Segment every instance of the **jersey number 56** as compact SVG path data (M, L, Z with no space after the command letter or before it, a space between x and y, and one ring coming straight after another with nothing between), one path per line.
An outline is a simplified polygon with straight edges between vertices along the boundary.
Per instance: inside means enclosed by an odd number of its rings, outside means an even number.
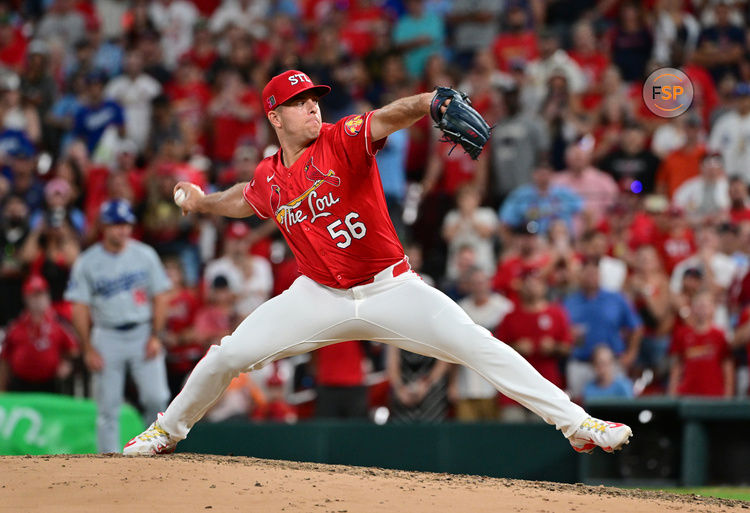
M340 218L326 227L333 240L343 237L343 239L335 244L341 248L346 248L352 244L352 237L355 239L362 239L366 234L366 227L363 222L355 221L359 216L359 214L355 212L351 212L346 215L343 222L346 228L337 230L336 228L343 224Z

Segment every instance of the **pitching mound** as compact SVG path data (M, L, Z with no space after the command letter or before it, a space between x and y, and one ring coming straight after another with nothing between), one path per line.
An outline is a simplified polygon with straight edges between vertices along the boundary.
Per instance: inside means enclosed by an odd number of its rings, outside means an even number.
M128 458L117 455L97 456L28 456L0 457L0 512L77 512L145 511L190 512L194 511L311 512L332 513L385 511L389 513L480 512L588 512L627 513L663 511L718 512L748 509L750 504L745 502L632 490L499 479L265 460L251 458L182 454L155 458Z

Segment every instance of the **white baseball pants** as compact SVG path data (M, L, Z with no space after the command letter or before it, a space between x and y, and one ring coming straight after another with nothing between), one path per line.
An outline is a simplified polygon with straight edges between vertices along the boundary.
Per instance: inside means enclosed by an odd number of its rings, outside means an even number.
M336 289L323 286L304 276L299 277L287 291L263 304L246 318L232 334L223 338L220 345L213 345L193 371L180 394L174 399L159 421L161 426L175 438L184 439L191 428L220 397L232 379L240 373L262 367L274 360L310 351L329 344L353 339L370 340L394 345L402 349L466 366L478 372L502 393L515 400L561 430L566 437L570 436L587 415L581 407L572 402L566 394L539 374L524 358L507 345L493 337L488 330L475 324L459 306L440 291L427 285L411 270L393 278L393 265L377 275L373 283L346 289Z

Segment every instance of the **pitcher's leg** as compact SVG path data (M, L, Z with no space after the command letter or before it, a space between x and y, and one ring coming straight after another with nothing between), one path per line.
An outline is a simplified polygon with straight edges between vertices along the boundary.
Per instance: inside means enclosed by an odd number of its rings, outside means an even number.
M567 436L573 435L578 425L588 416L583 409L571 401L565 393L542 376L521 356L506 344L493 337L488 330L475 324L457 304L441 292L416 279L410 279L389 290L367 298L358 311L362 318L381 327L382 336L377 337L379 341L394 344L404 349L464 365L476 371L491 383L503 394L515 400L561 430Z
M220 397L232 379L241 372L259 368L276 359L306 352L334 342L344 340L347 322L352 321L354 309L352 300L340 295L335 295L303 275L287 291L263 304L246 318L232 334L223 338L220 345L213 345L194 369L182 390L169 406L158 423L176 440L184 439L191 428Z

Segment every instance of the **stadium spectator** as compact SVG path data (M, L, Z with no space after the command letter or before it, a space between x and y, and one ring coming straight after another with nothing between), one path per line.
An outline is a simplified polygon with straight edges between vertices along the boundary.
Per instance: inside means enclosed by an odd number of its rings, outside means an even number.
M435 422L445 420L448 412L448 376L449 364L443 361L403 350L389 344L386 349L386 370L391 389L390 404L391 408L390 421L396 424L404 424L420 422Z
M44 187L43 183L36 172L36 154L33 147L29 146L24 146L10 153L10 158L7 167L3 170L5 175L10 181L10 190L11 194L19 196L22 198L33 214L41 210L44 202Z
M364 383L364 374L363 370L364 356L362 341L348 341L323 347L312 353L312 358L315 375L317 396L314 415L318 418L337 419L359 418L364 420L368 415L368 390Z
M724 172L721 155L710 153L702 158L700 175L685 181L675 192L673 198L674 205L684 210L694 223L705 220L717 220L724 217L730 205L729 196L729 182Z
M714 80L718 81L726 74L732 74L738 77L738 68L742 58L745 41L745 35L742 29L732 23L730 15L730 6L723 2L713 3L713 14L716 22L711 26L704 27L700 34L698 45L695 54L695 61L709 70Z
M165 65L169 68L174 68L178 60L192 45L193 27L198 20L199 14L193 3L185 0L156 0L148 4L148 17L153 26L162 34L161 41Z
M697 45L701 30L699 22L692 13L685 9L684 3L680 0L666 0L656 4L656 16L654 22L654 43L653 58L660 65L667 65L673 62L676 53L687 54L692 54Z
M109 81L105 90L105 95L115 101L124 109L125 125L125 136L136 144L139 151L144 150L149 139L152 113L151 102L161 93L162 88L158 81L143 71L143 61L140 52L132 49L126 56L123 74Z
M167 351L166 359L167 371L167 379L172 397L176 396L182 388L184 381L205 352L205 345L197 341L195 336L194 323L200 305L200 301L195 291L185 286L184 275L179 258L167 257L164 261L165 270L172 284L172 288L168 293L168 304L166 328L163 342Z
M81 13L76 10L74 0L54 0L40 21L36 29L36 36L42 39L47 40L58 39L62 41L68 49L72 49L74 44L76 43L86 35L86 29L85 20Z
M659 165L659 159L646 145L646 134L643 126L637 123L632 123L625 126L622 132L620 147L606 155L600 163L601 169L611 175L619 185L621 190L628 191L638 194L650 194L654 189L656 173Z
M573 48L569 53L571 58L577 63L584 75L585 83L581 100L582 107L587 111L599 107L603 97L602 83L604 74L610 63L609 57L603 50L598 40L593 27L590 22L582 21L573 26Z
M536 113L530 116L522 111L520 85L512 83L502 86L502 93L504 112L492 132L491 143L492 181L494 185L492 197L493 203L497 203L504 199L510 192L532 180L532 173L536 167L544 164L538 161L549 148L549 139L548 128L544 122Z
M689 116L685 123L685 129L684 143L677 149L665 156L659 167L656 178L656 190L661 194L666 194L669 198L673 197L677 189L686 181L699 175L702 160L706 152L705 145L701 140L701 120L696 116Z
M618 360L618 364L623 371L629 371L638 356L643 328L641 320L627 300L621 293L606 291L600 288L598 267L599 263L596 258L585 258L579 274L579 289L568 296L563 303L568 314L576 343L566 367L567 385L571 397L580 397L584 387L593 377L593 368L591 361L593 350L597 345L605 344L611 348Z
M583 399L584 403L592 399L607 398L605 399L618 398L628 399L633 397L633 383L624 375L618 372L618 368L615 356L610 347L606 345L600 345L595 348L592 355L592 359L595 376L593 380L586 384L583 391Z
M30 220L30 225L34 228L38 227L40 222L45 220L50 221L54 220L56 224L64 220L68 222L77 235L83 235L86 228L86 221L83 212L74 205L74 191L70 183L63 178L53 178L46 183L44 187L44 209L36 212Z
M457 278L458 269L455 261L460 247L467 245L473 246L476 256L475 265L490 274L496 267L496 259L494 253L493 244L498 227L498 216L490 207L481 207L481 194L480 189L470 184L465 184L456 192L456 209L449 211L444 220L442 230L443 237L448 245L448 261L445 275L450 279Z
M603 219L607 211L615 202L618 196L618 188L616 183L609 175L590 165L590 150L580 144L575 144L567 147L566 154L567 170L556 175L551 182L555 185L566 187L579 195L583 200L583 209L584 213L575 231L580 232L585 228L592 228Z
M192 321L195 341L202 346L204 350L213 344L219 344L222 338L231 333L238 323L239 319L235 311L234 296L226 277L218 274L210 283L207 295L207 302L198 308Z
M733 396L734 376L734 366L724 332L713 323L714 313L714 301L712 292L704 291L695 295L692 301L691 314L689 322L675 331L670 348L670 353L673 357L670 370L669 395L728 397Z
M73 335L65 325L59 321L51 305L48 283L41 276L33 275L23 284L23 293L26 309L9 327L3 343L0 358L0 391L27 392L43 392L54 393L60 391L59 380L66 378L72 371L71 358L78 356L78 346Z
M284 395L283 381L278 373L274 373L266 382L266 402L256 405L251 416L253 420L262 420L276 422L293 423L297 421L297 414L294 408L286 402Z
M637 249L634 260L634 271L627 280L626 291L633 302L636 310L643 322L644 333L637 362L639 366L659 371L666 371L665 363L669 342L668 334L673 324L672 311L670 305L669 277L662 268L658 253L653 246L644 245Z
M254 140L258 134L258 127L262 119L260 115L260 97L256 92L246 86L238 72L230 69L220 73L217 79L217 93L208 105L208 113L210 117L209 128L212 138L210 156L214 158L217 166L222 167L231 162L236 147Z
M104 95L104 87L108 77L101 71L92 71L86 77L86 101L76 112L72 131L74 137L83 141L89 154L92 158L98 146L108 128L112 127L116 131L116 135L120 136L124 134L124 113L122 107L115 101L106 99Z
M534 94L537 106L541 106L545 98L549 98L551 78L560 77L565 81L569 92L577 97L585 91L585 77L580 67L560 45L560 38L553 30L544 30L540 36L539 41L539 56L530 62L526 71Z
M569 230L573 230L573 223L575 216L583 209L583 200L575 193L566 187L552 184L554 174L551 168L543 162L534 171L532 175L532 183L521 185L512 191L503 203L500 212L500 221L509 228L513 229L532 222L539 234L546 234L551 224L557 220L563 221Z
M474 371L462 366L454 366L452 370L451 383L451 394L456 403L456 418L461 421L478 421L497 420L498 416L497 391L492 385ZM495 330L500 323L514 307L513 303L502 295L492 291L490 278L483 270L475 268L470 275L469 286L469 295L457 303L468 314L471 320L491 331Z
M189 165L179 163L179 156L183 150L179 141L172 141L163 147L164 160L158 166L148 181L146 197L143 209L143 239L161 253L178 254L183 262L186 282L191 286L199 281L200 259L196 245L192 237L192 220L184 218L173 200L173 188L177 181L186 178L202 182L200 173Z
M646 66L652 55L653 47L653 37L645 19L646 15L639 3L633 2L621 3L617 22L609 35L613 64L619 68L625 82L635 82L640 80L645 76Z
M222 257L211 262L207 265L204 274L204 283L211 284L217 276L224 276L228 282L231 290L236 296L236 312L242 319L269 298L273 285L273 277L269 262L263 257L249 254L250 237L251 232L246 223L239 221L234 221L228 225L224 235L224 253Z
M723 160L723 164L729 176L741 176L747 182L750 178L750 149L745 146L741 136L750 122L750 83L738 83L734 89L734 100L731 108L717 119L711 131L708 146L711 151L720 153Z
M543 248L543 240L537 236L533 226L526 224L514 229L512 237L508 239L508 252L500 259L493 279L493 289L501 293L510 300L517 302L521 285L520 276L525 269L536 268L546 271L551 262L552 255Z
M209 27L213 33L220 33L230 26L235 26L240 27L254 38L260 40L264 39L267 35L267 28L264 22L267 18L267 13L270 6L268 1L238 0L225 0L221 4L213 13L210 18Z
M407 187L406 174L406 164L409 141L409 131L405 129L391 134L385 147L376 154L376 159L380 173L381 179L390 216L399 237L403 239L405 235L405 229L403 221L403 210Z
M654 237L650 242L657 248L666 272L671 275L676 265L693 254L696 249L693 231L681 208L676 207L668 207L666 203L653 213L655 225Z
M559 387L564 388L564 378L560 370L561 364L567 357L570 352L573 340L572 335L566 314L560 305L551 303L546 300L547 288L541 271L534 267L522 270L521 279L520 300L515 309L505 316L495 331L496 336L507 343L522 355L544 377ZM505 402L501 415L504 420L532 420L530 412L504 397Z
M80 240L81 234L75 227L73 214L77 212L80 223L83 214L78 210L68 211L57 197L66 192L58 193L54 189L71 190L63 179L54 179L48 183L46 189L53 191L46 196L53 199L49 202L51 208L46 211L26 239L21 249L20 257L31 273L42 276L50 286L53 305L57 313L68 320L71 318L70 305L62 299L66 288L71 268L81 250Z
M470 282L470 278L471 274L476 267L476 251L472 245L463 245L457 249L455 261L456 269L456 274L455 278L450 278L446 277L440 285L440 289L444 291L448 296L457 301L469 294Z
M697 251L691 256L682 261L675 267L670 280L670 289L678 294L681 290L683 275L688 269L698 269L706 280L705 285L717 294L723 297L737 275L736 265L732 258L720 251L719 238L714 228L710 226L704 226L697 231L696 243ZM727 310L723 303L714 308L728 320L728 316L723 315ZM728 323L721 323L723 327L728 327Z
M21 250L31 230L28 223L29 215L29 209L21 196L10 195L5 199L0 220L0 247L3 251L0 255L0 288L3 292L0 296L0 326L4 326L12 319L18 316L23 307L22 296L22 287L24 276L24 268L21 256ZM0 177L0 186L3 181Z
M26 65L21 75L20 88L25 103L36 110L36 122L39 123L53 104L57 93L57 85L49 67L49 47L43 40L32 40L29 45ZM50 139L46 138L45 143L51 143Z
M496 64L501 71L509 71L513 65L518 66L524 66L538 58L539 53L537 36L530 28L527 12L523 5L517 2L512 2L508 6L504 14L503 30L499 32L492 45Z
M453 27L451 46L452 50L456 53L455 58L456 63L464 68L468 67L473 61L476 53L486 48L490 48L496 35L496 22L502 11L502 4L489 0L455 0L446 18L446 24ZM515 7L512 3L507 10L511 12ZM520 28L525 28L523 22Z
M16 72L20 72L23 67L26 55L28 43L27 39L23 32L22 27L14 25L12 17L8 13L4 13L0 20L0 64L9 69Z
M628 272L627 264L620 258L609 256L609 251L610 247L609 240L606 234L599 231L591 231L584 233L580 240L580 246L583 257L594 261L598 261L599 273L599 283L602 289L614 292L622 291Z
M443 21L438 15L429 12L425 9L424 0L406 0L406 14L398 19L393 29L393 41L395 45L404 54L406 70L413 77L421 76L429 57L443 51L445 32Z

